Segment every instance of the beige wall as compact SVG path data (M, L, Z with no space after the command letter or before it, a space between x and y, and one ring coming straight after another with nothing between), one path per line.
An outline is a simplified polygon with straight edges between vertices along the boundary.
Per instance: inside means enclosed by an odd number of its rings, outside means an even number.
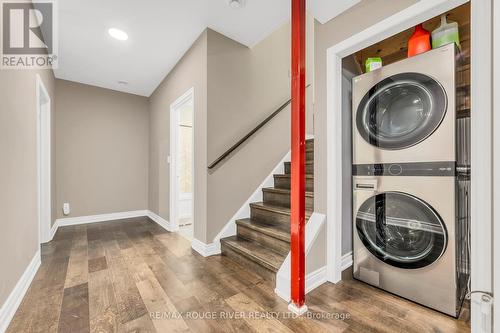
M67 217L74 217L148 209L149 124L148 99L143 97L62 80L56 80L56 155L57 217L63 217L62 210L63 203L68 202L71 206L71 214Z
M251 49L236 42L212 30L208 30L208 161L211 163L281 105L290 98L290 67L291 31L289 22ZM212 242L215 237L290 149L290 109L289 107L260 130L240 148L213 170L208 173L208 211L207 242ZM307 25L307 83L313 83L314 71L314 20L308 16ZM313 133L313 85L308 90L307 116L308 133Z
M0 281L0 307L1 307L39 248L38 239L38 224L37 127L36 73L39 73L52 101L52 121L54 110L54 77L52 71L12 70L0 70L0 131L1 135L0 146L1 163L0 176L0 223L1 227L0 238L0 266L2 271ZM54 180L54 163L52 163L52 174ZM55 198L54 189L52 187L52 198Z
M167 159L170 153L170 105L191 88L194 87L194 146L195 152L194 185L195 189L194 194L194 234L197 239L204 240L206 233L206 173L207 160L206 156L207 88L207 32L204 31L190 49L183 57L155 91L150 98L150 157L149 180L149 209L167 220L170 218L169 197L170 180L169 166Z
M169 166L167 162L170 147L169 112L170 104L192 87L195 91L195 117L194 122L195 146L194 237L203 242L210 243L286 153L289 149L290 131L290 112L286 110L260 131L230 158L214 171L208 172L207 168L210 163L290 97L290 25L287 24L251 49L209 29L205 31L151 96L150 101L151 129L150 138L150 168L149 209L169 220ZM310 40L308 50L308 82L313 83L314 43L313 36L314 22L310 17L308 23ZM308 110L308 132L312 134L312 90L312 86L309 91Z

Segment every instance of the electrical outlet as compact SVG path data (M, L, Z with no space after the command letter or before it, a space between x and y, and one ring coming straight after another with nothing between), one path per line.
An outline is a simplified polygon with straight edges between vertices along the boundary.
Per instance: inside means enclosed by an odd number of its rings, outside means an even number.
M63 213L65 216L69 215L71 211L70 208L70 204L68 203L64 203L63 206Z

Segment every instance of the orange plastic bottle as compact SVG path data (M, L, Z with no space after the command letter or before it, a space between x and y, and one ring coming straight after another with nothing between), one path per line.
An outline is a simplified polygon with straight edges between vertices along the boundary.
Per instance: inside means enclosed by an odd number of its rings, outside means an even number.
M415 26L415 30L408 42L408 57L411 57L421 53L427 52L427 51L431 50L431 39L429 31L425 30L421 23L420 25Z

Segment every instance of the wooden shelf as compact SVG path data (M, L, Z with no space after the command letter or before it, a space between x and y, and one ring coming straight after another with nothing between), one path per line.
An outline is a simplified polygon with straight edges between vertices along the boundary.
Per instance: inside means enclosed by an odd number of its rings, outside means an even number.
M469 108L461 108L463 109L458 109L456 113L457 118L468 118L470 117L470 113L471 109Z
M390 37L378 43L372 45L354 54L355 61L364 73L365 63L366 59L372 57L378 57L382 58L383 65L385 66L407 58L407 42L415 29L411 28L400 33ZM452 10L447 13L449 21L459 22L459 29L462 59L463 67L465 71L470 61L470 3L467 3ZM425 29L431 31L437 28L440 24L440 15L422 23Z

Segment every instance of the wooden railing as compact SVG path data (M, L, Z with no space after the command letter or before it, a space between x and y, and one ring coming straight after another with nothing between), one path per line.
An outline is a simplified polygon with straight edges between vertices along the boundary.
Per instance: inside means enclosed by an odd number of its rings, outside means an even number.
M260 123L226 151L221 155L213 162L208 166L209 171L210 170L214 169L217 165L227 158L245 142L259 130L275 117L288 106L292 103L290 98L271 114ZM307 88L311 85L309 85L305 88Z

